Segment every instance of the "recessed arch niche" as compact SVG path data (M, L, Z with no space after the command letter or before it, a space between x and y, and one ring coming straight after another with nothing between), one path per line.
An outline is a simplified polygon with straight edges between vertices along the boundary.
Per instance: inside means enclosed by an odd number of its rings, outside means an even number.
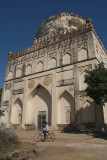
M78 61L84 60L88 58L88 52L86 48L83 48L79 50L78 53Z
M16 77L21 77L22 71L22 69L20 68L18 69L17 69L16 73Z
M22 122L22 115L23 109L23 105L22 101L18 98L17 98L14 103L12 107L11 116L11 123L14 124L21 124Z
M39 72L43 70L43 62L40 61L37 65L37 72Z
M56 58L51 58L50 62L49 63L49 68L52 69L50 68L55 68L56 66Z
M63 65L70 64L71 62L71 55L68 53L67 53L63 55Z
M28 64L26 68L26 74L31 74L32 72L32 68L31 64Z
M75 118L74 103L74 99L72 95L67 91L66 90L59 96L58 100L57 111L57 123L60 124L73 124L75 122Z
M13 72L11 70L8 75L8 79L12 79L13 77Z

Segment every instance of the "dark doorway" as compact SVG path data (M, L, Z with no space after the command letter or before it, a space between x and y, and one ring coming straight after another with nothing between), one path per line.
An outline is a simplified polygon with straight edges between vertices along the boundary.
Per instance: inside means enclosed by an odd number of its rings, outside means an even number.
M45 126L45 124L47 117L46 111L40 111L38 114L38 129L42 130Z

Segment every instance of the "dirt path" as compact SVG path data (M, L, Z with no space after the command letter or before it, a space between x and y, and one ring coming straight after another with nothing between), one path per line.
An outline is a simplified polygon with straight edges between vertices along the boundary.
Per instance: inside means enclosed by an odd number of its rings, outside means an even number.
M47 151L35 159L40 160L91 160L107 160L107 140L106 140L99 138L94 138L93 136L84 134L71 134L65 133L55 132L56 138L55 142L41 142L37 143L37 146L47 148ZM21 141L25 142L29 142L34 143L33 139L32 138L35 132L34 131L30 132L20 131L18 131L16 132L19 137Z

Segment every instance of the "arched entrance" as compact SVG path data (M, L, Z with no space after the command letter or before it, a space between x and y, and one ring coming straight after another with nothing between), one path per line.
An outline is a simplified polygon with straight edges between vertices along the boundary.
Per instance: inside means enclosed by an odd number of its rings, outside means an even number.
M29 97L27 111L27 119L26 119L28 124L33 124L37 128L41 129L42 128L45 121L47 121L50 126L51 124L51 96L47 89L41 85L39 84L32 92Z
M11 123L14 124L21 124L22 122L22 115L23 105L22 101L18 98L17 98L13 105L11 112Z
M75 117L74 104L74 100L72 96L68 91L64 91L59 97L57 109L57 124L73 124L75 121Z

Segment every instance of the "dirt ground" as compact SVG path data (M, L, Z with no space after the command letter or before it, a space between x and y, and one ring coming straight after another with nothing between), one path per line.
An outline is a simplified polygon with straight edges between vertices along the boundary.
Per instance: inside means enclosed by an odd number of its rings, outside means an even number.
M103 138L99 138L95 137L92 135L83 134L63 133L57 131L55 132L54 133L56 137L56 138L55 142L40 142L36 143L36 146L39 147L46 148L46 151L41 154L37 157L36 156L36 160L91 160L107 160L107 140ZM33 136L35 133L35 131L16 131L16 133L21 141L24 142L29 142L32 144L34 144Z

